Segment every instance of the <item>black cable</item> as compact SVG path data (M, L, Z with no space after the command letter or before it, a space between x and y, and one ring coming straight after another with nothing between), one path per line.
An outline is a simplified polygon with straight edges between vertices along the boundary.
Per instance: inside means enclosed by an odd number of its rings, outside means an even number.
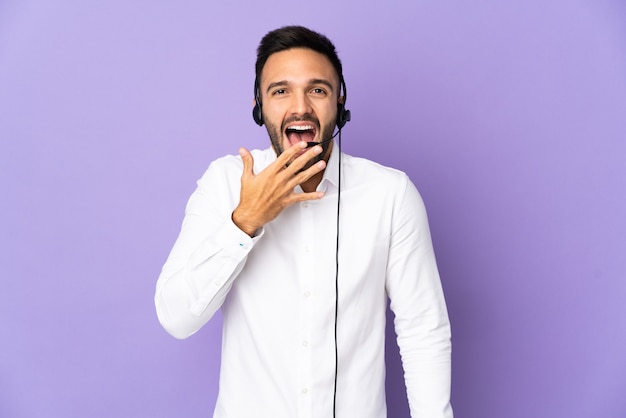
M333 418L337 418L336 417L337 380L338 372L338 347L337 334L338 304L339 300L338 289L339 255L339 237L340 215L341 175L342 168L341 165L342 156L341 158L341 129L338 130L338 145L339 156L338 163L338 180L337 203L336 241L336 269L335 292L335 324L334 328L335 350L335 368L334 383L333 406Z

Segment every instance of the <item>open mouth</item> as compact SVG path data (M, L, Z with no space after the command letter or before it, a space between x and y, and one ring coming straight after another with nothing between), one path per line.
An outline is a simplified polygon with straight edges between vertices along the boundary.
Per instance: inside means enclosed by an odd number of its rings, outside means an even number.
M290 144L293 145L300 141L311 142L315 140L316 134L316 129L314 125L310 124L302 124L298 125L294 125L286 127L285 133L288 139Z

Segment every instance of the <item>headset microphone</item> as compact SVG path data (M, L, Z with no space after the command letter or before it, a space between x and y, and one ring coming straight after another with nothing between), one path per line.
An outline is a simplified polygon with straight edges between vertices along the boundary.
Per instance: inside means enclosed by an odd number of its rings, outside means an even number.
M309 141L305 142L307 143L307 147L305 148L310 148L316 145L323 145L329 142L337 136L340 131L339 130L329 138L325 140L320 142Z

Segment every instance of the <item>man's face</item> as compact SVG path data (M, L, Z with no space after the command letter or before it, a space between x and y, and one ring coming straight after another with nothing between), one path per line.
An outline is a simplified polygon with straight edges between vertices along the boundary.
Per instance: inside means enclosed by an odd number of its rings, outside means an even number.
M264 120L274 149L278 156L286 149L299 141L314 142L321 142L331 137L336 121L339 86L338 77L333 66L326 56L312 50L301 48L296 48L272 54L266 62L261 74L260 91ZM332 140L323 145L324 151L320 154L319 159L327 159Z

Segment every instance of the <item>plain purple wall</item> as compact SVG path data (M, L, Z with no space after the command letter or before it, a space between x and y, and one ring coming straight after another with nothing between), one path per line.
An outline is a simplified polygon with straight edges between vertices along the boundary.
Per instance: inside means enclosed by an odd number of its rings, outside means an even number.
M373 2L328 0L307 2L0 0L0 277L0 418L175 417L209 416L216 396L220 345L220 317L192 338L178 342L160 328L152 305L155 281L178 232L186 200L209 162L220 155L236 153L238 147L265 148L269 140L250 118L255 46L266 31L285 24L305 24L333 38L343 59L353 119L343 132L344 150L406 171L421 191L426 202L453 328L453 404L458 418L617 418L626 416L626 145L626 9L622 0L430 1ZM408 418L401 371L394 340L389 339L389 418Z

